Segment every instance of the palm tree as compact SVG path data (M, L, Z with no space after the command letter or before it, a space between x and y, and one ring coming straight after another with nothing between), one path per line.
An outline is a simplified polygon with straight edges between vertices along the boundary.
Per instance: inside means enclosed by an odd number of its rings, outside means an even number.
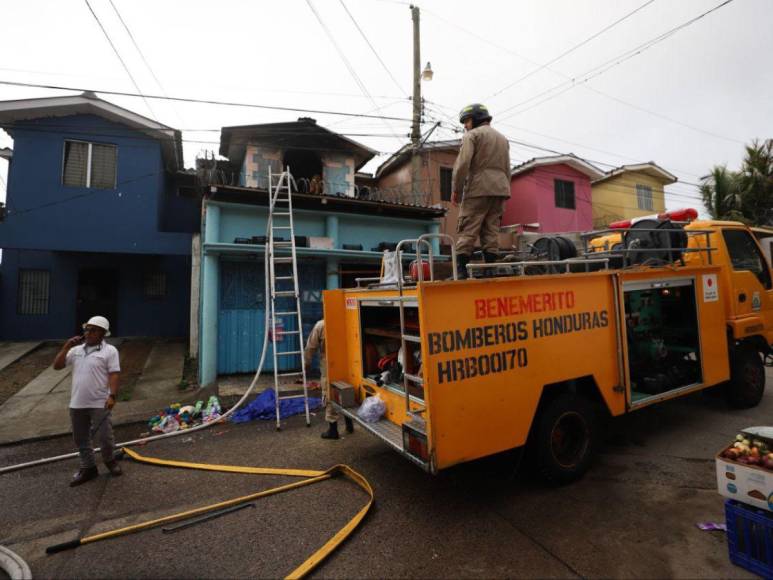
M746 146L746 154L738 179L740 194L740 208L743 214L754 223L762 225L773 225L773 140L769 139L762 142L754 140L751 145Z
M720 220L727 219L739 219L740 215L738 210L739 198L739 182L737 174L729 170L724 166L714 166L710 174L702 178L700 189L704 204L712 219Z

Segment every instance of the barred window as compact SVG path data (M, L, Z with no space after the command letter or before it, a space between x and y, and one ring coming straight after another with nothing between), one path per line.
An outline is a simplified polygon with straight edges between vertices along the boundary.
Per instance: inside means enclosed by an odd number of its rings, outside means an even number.
M451 201L452 187L452 182L453 168L441 167L440 170L440 192L442 201Z
M654 204L652 188L649 186L636 184L637 203L639 209L654 211Z
M144 296L151 299L158 298L162 298L166 296L166 275L162 272L150 272L145 274L144 283Z
M554 182L555 204L556 208L575 209L575 195L574 182L565 180L555 179Z
M50 272L45 270L39 270L23 269L19 271L17 305L17 310L18 314L27 315L47 315L49 310L50 278Z
M64 144L64 152L62 178L63 185L70 187L81 187L101 189L114 189L116 185L116 171L117 147L113 145L66 140Z

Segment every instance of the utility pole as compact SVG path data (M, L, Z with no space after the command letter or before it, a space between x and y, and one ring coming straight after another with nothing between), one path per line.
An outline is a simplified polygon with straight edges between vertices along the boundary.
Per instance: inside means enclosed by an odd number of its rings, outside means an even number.
M420 128L422 104L421 93L421 75L420 68L421 64L420 51L420 12L418 6L412 5L410 7L412 16L413 28L413 111L411 137L412 147L412 157L411 161L412 175L412 192L414 195L414 202L418 201L418 194L420 193L421 181L421 167L420 144L421 135Z

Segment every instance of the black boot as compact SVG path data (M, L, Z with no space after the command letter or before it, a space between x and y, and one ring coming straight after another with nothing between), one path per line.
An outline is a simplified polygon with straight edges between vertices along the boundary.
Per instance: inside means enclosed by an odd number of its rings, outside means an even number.
M329 422L327 431L321 434L321 438L326 439L339 439L338 426L337 420L336 422Z
M345 417L345 422L346 432L350 434L353 433L354 429L354 425L352 419L348 417Z
M498 254L493 252L483 252L484 262L488 264L498 262L499 258ZM482 277L490 278L496 276L496 268L485 268L482 272Z
M85 483L98 477L98 470L96 466L88 468L82 468L75 474L70 483L70 487L78 486Z
M467 270L467 265L470 261L470 255L463 254L459 254L456 259L457 263L457 279L468 279Z

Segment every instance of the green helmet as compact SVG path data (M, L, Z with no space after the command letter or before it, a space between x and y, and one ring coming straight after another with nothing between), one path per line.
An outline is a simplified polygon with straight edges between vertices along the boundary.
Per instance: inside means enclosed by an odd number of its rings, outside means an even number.
M478 103L474 103L463 108L460 113L459 118L459 122L463 124L466 120L471 118L473 121L473 125L476 126L484 122L491 121L492 117L485 105Z

